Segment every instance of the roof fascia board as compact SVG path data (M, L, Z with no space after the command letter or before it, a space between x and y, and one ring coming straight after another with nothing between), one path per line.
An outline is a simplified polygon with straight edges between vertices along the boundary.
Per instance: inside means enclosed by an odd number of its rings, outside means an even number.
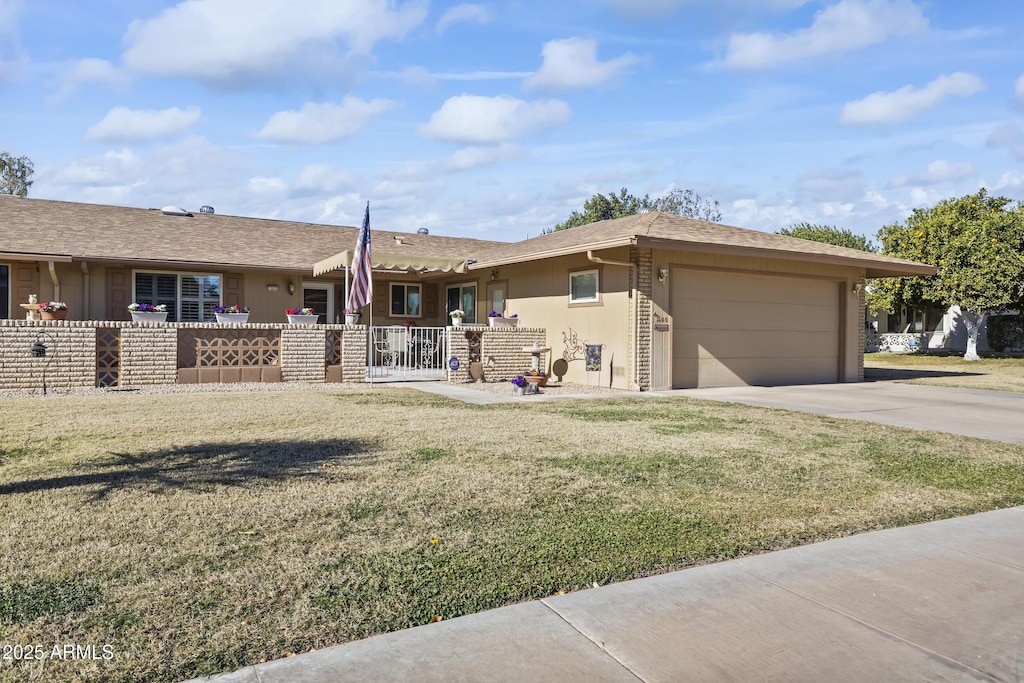
M65 255L46 254L38 253L0 252L0 259L22 261L50 261L66 263L72 261L72 257Z
M499 266L571 255L626 246L630 246L635 243L635 236L627 236L599 242L592 242L553 249L521 255L491 260L481 260L469 266L467 270L477 270Z
M924 264L889 264L868 258L862 259L824 254L816 254L796 252L759 247L728 245L680 240L639 237L638 246L673 250L772 258L795 261L822 263L841 266L862 267L868 269L868 277L891 277L917 275L934 275L938 268Z

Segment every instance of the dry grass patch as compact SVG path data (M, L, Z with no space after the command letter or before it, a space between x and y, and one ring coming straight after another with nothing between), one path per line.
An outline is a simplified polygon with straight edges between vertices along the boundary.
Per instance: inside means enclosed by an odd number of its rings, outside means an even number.
M865 354L865 366L870 376L871 368L894 378L907 380L911 383L972 389L1024 392L1024 357L984 357L977 361L965 361L962 356L931 354L912 355L881 353Z
M112 661L0 662L0 678L7 680L175 680L208 674L387 631L589 586L861 531L1024 503L1024 447L782 411L683 399L618 399L473 407L411 390L378 388L356 391L77 397L0 401L0 514L10 531L1 537L0 642L112 644Z

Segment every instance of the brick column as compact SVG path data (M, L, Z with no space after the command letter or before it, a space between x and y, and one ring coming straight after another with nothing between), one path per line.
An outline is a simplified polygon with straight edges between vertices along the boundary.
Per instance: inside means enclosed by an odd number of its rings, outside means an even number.
M653 257L651 249L631 249L631 259L635 250L635 261L638 262L637 283L635 302L636 317L635 376L636 388L643 392L651 389L652 320L653 274Z
M324 329L317 326L308 327L296 326L281 329L281 380L287 381L326 382L326 362L325 358L326 340Z
M367 377L367 339L368 327L364 325L349 325L344 328L342 339L342 382L365 382Z
M119 382L120 386L133 386L167 384L174 384L177 380L177 328L161 323L137 323L121 327L120 339L120 367Z

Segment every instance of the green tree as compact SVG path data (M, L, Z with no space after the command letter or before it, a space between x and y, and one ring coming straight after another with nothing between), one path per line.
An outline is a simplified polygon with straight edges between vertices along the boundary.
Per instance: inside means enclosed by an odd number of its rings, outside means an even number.
M645 211L656 210L713 222L720 221L722 217L718 207L718 202L706 200L692 190L675 190L663 197L652 199L647 195L636 197L625 188L621 188L618 193L596 194L585 202L582 211L573 210L568 219L546 232L559 231L592 223L636 214Z
M34 165L27 156L14 157L5 151L0 154L0 193L22 197L26 197L29 189L33 183Z
M804 222L776 231L776 234L784 235L829 244L871 252L877 252L878 248L871 240L864 236L855 234L848 229L842 229L832 226L812 224Z
M720 222L722 218L718 201L706 199L691 189L682 190L676 189L666 195L655 200L655 206L656 210L710 222Z
M944 307L959 306L968 334L965 360L977 360L977 335L989 312L1024 305L1024 204L1011 205L1011 200L1004 197L989 197L984 188L975 194L943 201L931 208L915 209L907 221L883 227L878 234L884 254L926 263L938 267L937 275L878 280L873 284L869 304L873 310L893 310L899 305Z

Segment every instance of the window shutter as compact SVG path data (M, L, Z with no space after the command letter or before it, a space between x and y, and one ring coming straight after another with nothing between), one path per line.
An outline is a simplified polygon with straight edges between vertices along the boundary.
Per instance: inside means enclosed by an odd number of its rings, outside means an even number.
M122 268L106 268L106 320L128 320L130 315L126 307L131 303L131 288L129 270Z
M434 318L439 315L438 308L438 285L435 283L422 283L423 311L423 315L427 318Z
M379 318L389 317L390 288L390 284L382 286L381 283L374 282L374 288L372 306L372 312L374 317Z
M244 294L244 279L243 274L237 273L227 273L224 277L224 288L223 292L225 305L246 305L243 300Z

